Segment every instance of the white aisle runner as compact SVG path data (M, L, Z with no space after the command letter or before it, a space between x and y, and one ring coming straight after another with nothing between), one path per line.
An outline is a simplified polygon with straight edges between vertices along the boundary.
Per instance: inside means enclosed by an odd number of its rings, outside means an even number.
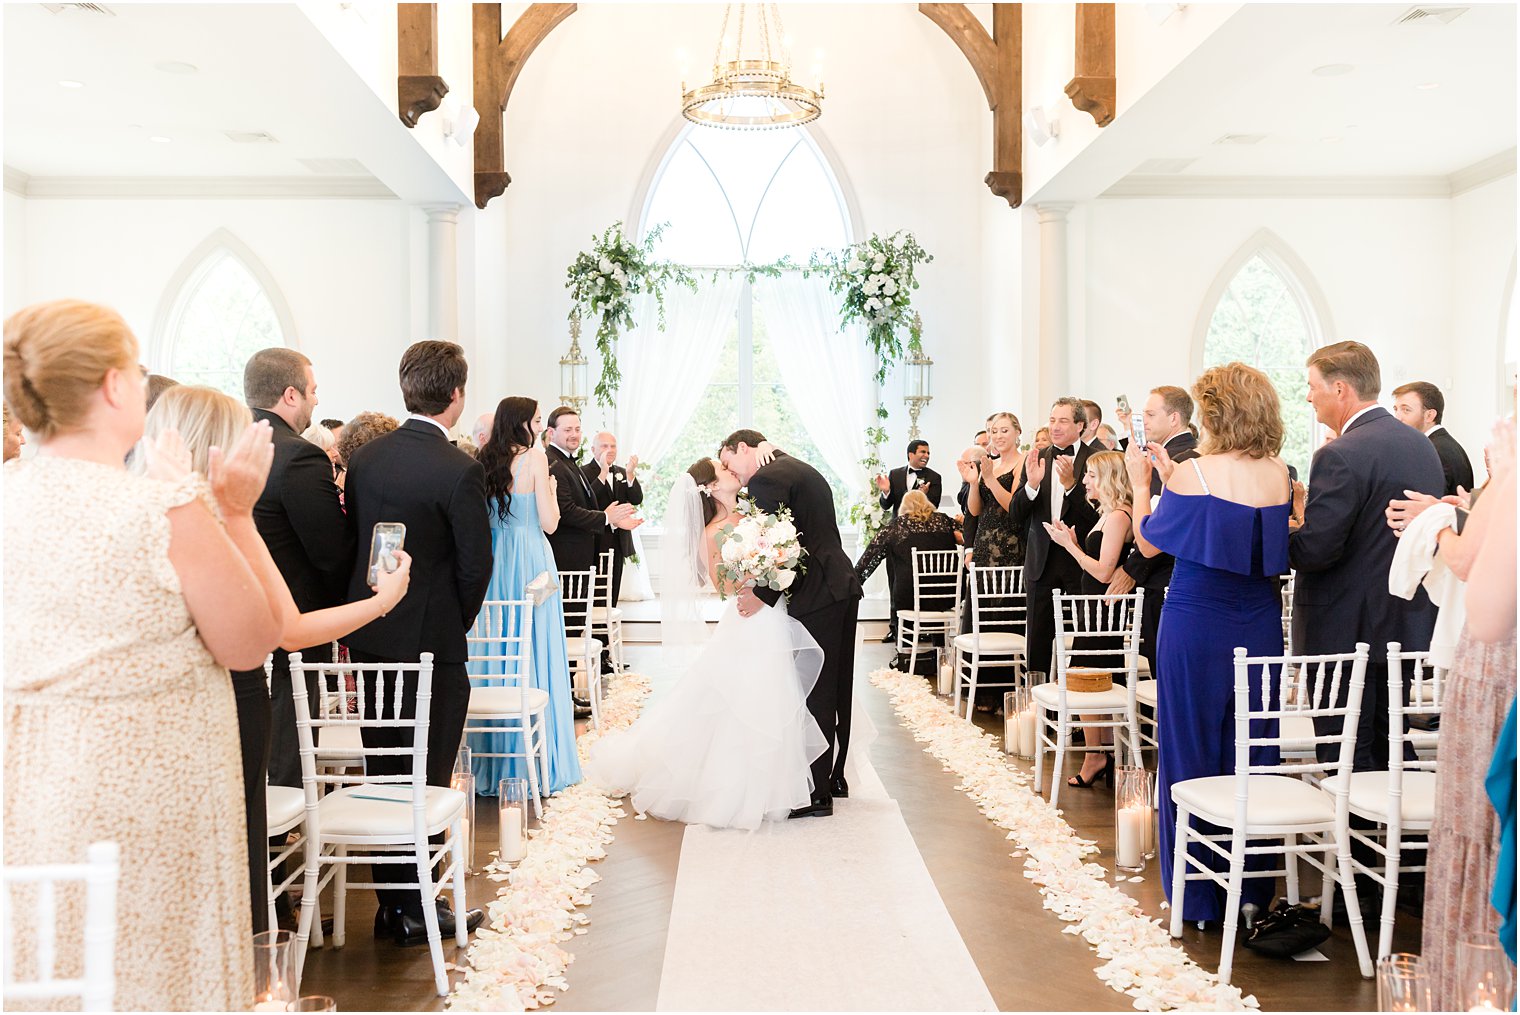
M684 833L657 1007L662 1011L725 1010L911 1010L996 1011L996 1006L940 897L903 818L865 758L850 775L852 798L835 802L834 816L768 824L753 833L691 826Z

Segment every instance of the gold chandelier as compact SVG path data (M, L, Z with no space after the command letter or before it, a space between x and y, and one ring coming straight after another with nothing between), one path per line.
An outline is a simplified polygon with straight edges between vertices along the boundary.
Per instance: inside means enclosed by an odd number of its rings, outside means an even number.
M727 4L714 62L712 82L688 91L682 81L682 116L695 123L738 129L769 129L802 125L820 117L824 90L821 81L816 92L792 81L790 56L782 28L778 4ZM731 35L729 26L734 6L738 7L737 29ZM745 54L747 42L755 52ZM752 7L756 16L748 17Z

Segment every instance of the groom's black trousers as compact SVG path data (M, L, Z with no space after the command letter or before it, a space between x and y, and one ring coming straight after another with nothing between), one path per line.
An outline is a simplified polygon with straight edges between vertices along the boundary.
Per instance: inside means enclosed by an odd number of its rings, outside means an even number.
M828 795L831 776L843 774L849 740L859 598L852 597L796 618L823 650L824 662L817 682L807 700L809 711L819 726L830 748L811 763L811 772L814 795Z

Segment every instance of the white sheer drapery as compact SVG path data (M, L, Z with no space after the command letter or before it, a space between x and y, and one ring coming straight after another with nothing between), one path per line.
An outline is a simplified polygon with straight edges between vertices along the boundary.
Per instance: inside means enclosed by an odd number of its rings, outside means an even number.
M756 279L755 290L784 382L803 424L827 463L852 491L863 487L868 479L860 462L866 450L865 429L873 423L877 394L874 381L874 363L860 327L854 323L841 332L839 325L841 302L821 277L805 277L790 271L777 278Z
M619 447L647 462L658 462L672 447L705 392L723 347L723 338L732 326L744 279L721 273L716 280L700 278L697 293L678 287L667 289L665 297L667 324L662 332L658 326L658 308L653 297L643 296L634 307L636 327L619 341L619 361L622 377L617 397Z

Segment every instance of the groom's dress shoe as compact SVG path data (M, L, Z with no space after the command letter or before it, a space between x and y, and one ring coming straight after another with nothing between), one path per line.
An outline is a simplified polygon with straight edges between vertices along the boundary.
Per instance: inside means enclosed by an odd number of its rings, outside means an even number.
M789 819L819 816L831 816L833 812L832 801L831 797L814 794L808 806L793 809L789 814Z
M438 899L436 905L441 936L452 936L455 932L456 928L453 910L443 899ZM483 910L477 908L464 911L467 932L473 932L483 923L484 915Z
M376 938L389 937L401 946L407 947L427 943L427 928L423 917L396 906L382 906L377 913L374 929ZM455 922L452 911L441 900L437 905L437 909L440 937L452 937L455 932ZM483 923L484 913L479 909L465 911L467 931L473 931Z
M836 775L832 777L830 784L831 794L833 798L849 798L849 789L847 781L843 775Z

